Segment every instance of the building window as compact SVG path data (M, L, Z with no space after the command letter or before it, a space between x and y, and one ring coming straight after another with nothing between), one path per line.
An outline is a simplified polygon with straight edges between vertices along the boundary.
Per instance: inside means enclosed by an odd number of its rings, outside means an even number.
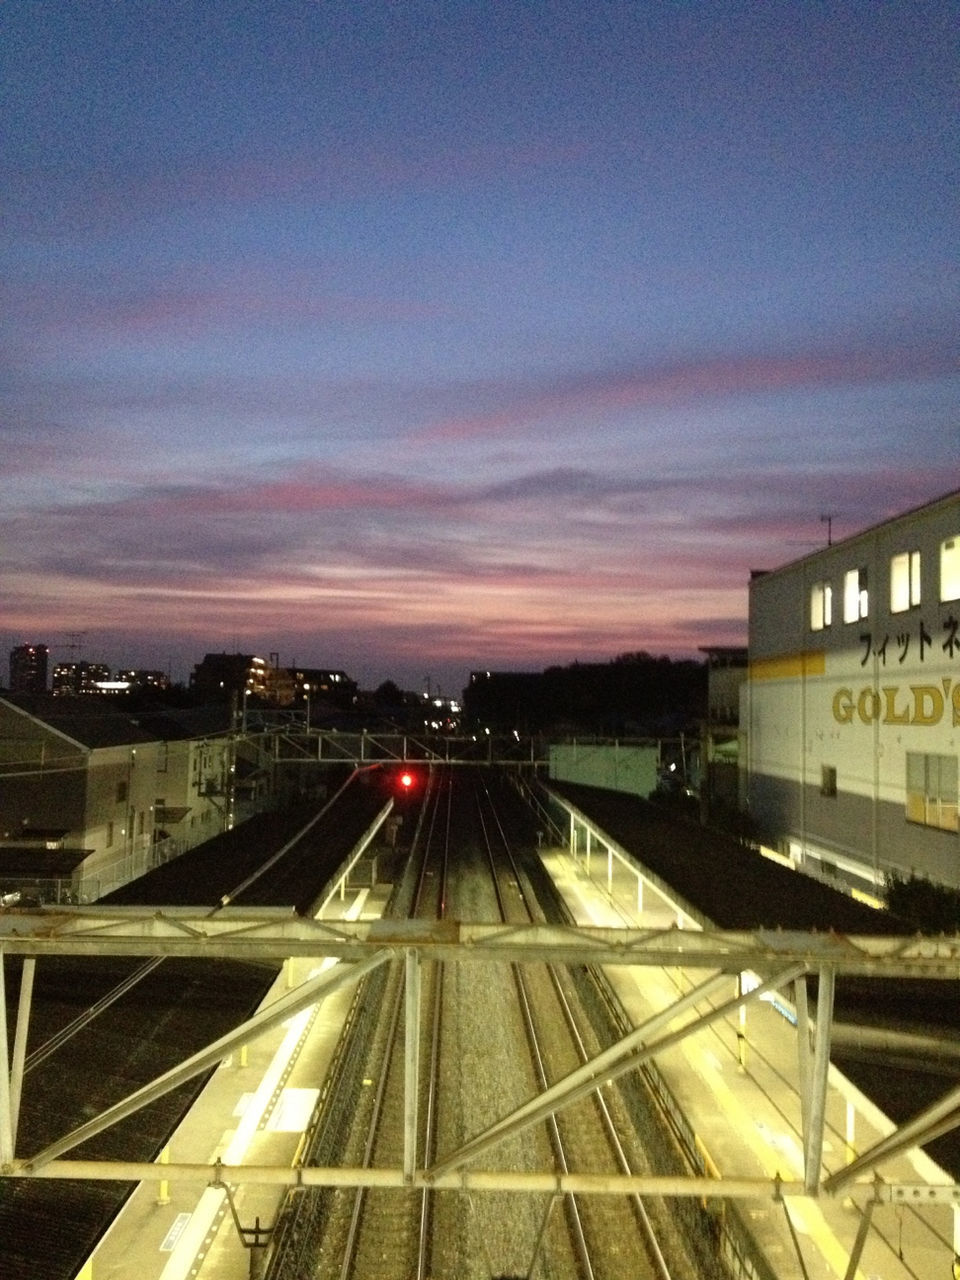
M958 831L958 761L956 756L940 755L908 752L906 759L906 816L908 821L951 831Z
M114 823L110 820L107 824L106 837L106 847L112 847L114 840Z
M844 589L843 614L845 623L855 622L868 617L867 569L863 567L847 571L844 578Z
M117 803L125 803L128 795L128 785L126 781L120 781L117 785Z
M946 540L941 544L940 565L940 600L944 602L960 599L960 535Z
M837 793L837 774L835 766L821 765L821 780L820 795L830 797L836 797Z
M890 563L890 613L900 613L919 605L921 601L920 576L920 552L916 550L892 556Z
M832 588L830 582L817 582L811 587L810 606L810 624L812 630L818 631L831 626L832 622Z

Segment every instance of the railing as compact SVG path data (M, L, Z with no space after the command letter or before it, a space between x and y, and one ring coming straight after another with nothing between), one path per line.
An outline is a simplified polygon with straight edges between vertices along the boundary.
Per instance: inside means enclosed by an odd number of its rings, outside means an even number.
M79 902L91 902L142 876L152 869L178 857L190 847L190 843L182 837L168 837L167 839L150 844L139 850L132 851L109 863L97 865L94 873L81 879L78 886Z
M49 877L15 874L0 877L0 907L83 904L94 902L106 894L185 852L189 844L183 838L170 838L127 853L108 863L98 866L93 874Z

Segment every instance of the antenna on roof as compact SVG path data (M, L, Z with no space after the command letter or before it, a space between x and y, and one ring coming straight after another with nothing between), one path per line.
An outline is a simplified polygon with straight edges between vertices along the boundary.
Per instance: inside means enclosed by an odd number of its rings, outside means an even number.
M828 546L832 545L832 527L833 513L822 513L820 516L821 523L826 523L827 527L827 544Z
M71 661L79 660L82 656L83 644L87 634L86 630L75 632L67 633L67 643L65 647L69 653Z

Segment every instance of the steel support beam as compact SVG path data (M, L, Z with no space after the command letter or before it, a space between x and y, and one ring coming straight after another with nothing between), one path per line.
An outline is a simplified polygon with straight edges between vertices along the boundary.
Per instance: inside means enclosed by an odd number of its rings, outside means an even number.
M819 973L816 1029L809 1101L804 1132L804 1156L805 1184L812 1195L819 1182L822 1163L824 1130L835 984L835 974L829 966L821 966Z
M877 1202L875 1199L870 1199L866 1203L862 1212L853 1248L852 1248L847 1269L843 1280L855 1280L857 1271L862 1255L864 1246L868 1235L874 1207Z
M803 1182L757 1177L712 1178L703 1176L584 1173L526 1173L514 1170L461 1170L435 1178L430 1170L417 1169L412 1180L415 1188L448 1191L513 1191L530 1194L636 1195L724 1201L741 1199L773 1202L810 1199ZM408 1188L411 1184L401 1167L385 1169L362 1166L242 1165L116 1161L68 1160L56 1159L37 1169L25 1160L16 1160L2 1173L9 1179L161 1182L166 1179L215 1186L223 1183L298 1188L333 1187ZM960 1202L960 1188L955 1184L932 1186L926 1183L889 1185L875 1180L860 1180L843 1189L843 1198L865 1203L896 1205L904 1203L953 1204Z
M355 966L335 966L281 997L227 1034L92 1119L37 1153L28 1163L31 1167L39 1168L189 1080L214 1066L236 1048L316 1002L327 994L347 984L356 982L391 957L390 952L385 951Z
M194 908L55 907L33 911L0 910L0 953L30 956L154 956L236 960L244 962L327 956L357 962L385 948L398 952L415 944L425 961L641 966L722 971L734 975L749 969L763 977L794 962L809 972L828 964L836 975L960 981L960 937L900 938L793 932L776 930L734 931L667 928L619 928L598 926L473 924L454 921L348 920L319 921L293 915L288 909L228 907L211 916Z
M4 958L0 952L0 1168L12 1161L14 1153L13 1130L11 1103L11 1081L6 1003L6 984Z
M801 1131L803 1135L807 1134L809 1125L811 1074L810 1066L811 1054L811 1035L807 983L807 978L804 973L798 977L794 984L798 1063L798 1089L801 1107Z
M36 963L34 957L24 957L11 1071L10 1088L11 1141L15 1151L23 1083Z
M456 1191L514 1191L533 1194L643 1195L706 1199L758 1199L807 1198L803 1183L756 1177L721 1179L698 1177L605 1173L524 1172L517 1170L461 1170L436 1178L430 1170L417 1169L411 1184L419 1189ZM5 1172L5 1177L50 1180L84 1179L94 1181L190 1182L214 1185L225 1183L301 1188L326 1186L331 1187L409 1188L411 1183L401 1167L377 1168L368 1166L236 1165L177 1162L167 1163L55 1159L35 1169L30 1161L16 1160ZM854 1187L854 1194L876 1194L873 1181Z
M594 1070L585 1079L585 1070L592 1064L585 1064L551 1088L501 1119L429 1169L428 1176L439 1176L460 1168L510 1135L514 1135L553 1114L558 1110L594 1093L599 1086ZM689 1024L652 1042L645 1042L637 1049L638 1031L627 1037L630 1042L630 1050L624 1058L623 1040L600 1057L608 1057L614 1053L622 1059L617 1062L607 1062L602 1072L602 1083L612 1082L697 1031L722 1018L742 1004L758 999L763 993L791 983L798 975L797 967L791 967L762 983L745 996L738 995L707 1011ZM676 1007L670 1007L668 1021L673 1019Z
M405 959L405 1011L404 1140L403 1167L405 1176L412 1179L416 1168L419 1086L421 975L419 956L415 948L408 948Z
M880 1163L904 1151L927 1142L960 1126L960 1085L951 1090L938 1101L898 1128L891 1134L879 1141L844 1168L824 1180L823 1189L832 1193L842 1188L863 1172L875 1170Z

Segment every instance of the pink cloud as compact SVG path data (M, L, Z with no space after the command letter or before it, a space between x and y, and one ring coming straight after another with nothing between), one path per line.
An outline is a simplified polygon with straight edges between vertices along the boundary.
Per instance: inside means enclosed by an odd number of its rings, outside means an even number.
M347 294L330 290L324 279L306 274L286 276L252 266L238 278L204 280L202 269L168 276L162 286L146 281L136 289L106 277L98 290L76 294L59 286L32 284L29 291L6 290L7 314L17 314L37 335L81 337L92 330L125 338L147 334L164 334L172 329L182 338L185 326L191 333L213 328L240 328L252 323L374 324L422 322L448 314L450 308L415 298Z
M790 355L766 354L700 360L643 369L594 374L561 382L542 391L518 392L509 407L476 416L447 419L424 427L412 434L422 442L482 438L524 429L545 419L648 406L681 404L699 398L906 380L955 373L960 363L954 350L916 349L905 346L872 349L798 352Z

